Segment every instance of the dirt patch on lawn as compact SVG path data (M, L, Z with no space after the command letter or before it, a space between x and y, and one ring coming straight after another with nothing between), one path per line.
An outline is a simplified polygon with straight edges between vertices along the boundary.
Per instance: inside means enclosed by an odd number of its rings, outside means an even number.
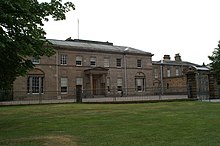
M43 137L42 139L44 142L43 146L77 146L76 140L72 137L70 136L46 136L48 137Z
M62 135L64 136L50 136L34 137L24 138L16 139L12 139L8 140L0 141L0 144L14 145L21 144L33 144L45 146L79 146L77 145L77 141L74 137L66 135Z

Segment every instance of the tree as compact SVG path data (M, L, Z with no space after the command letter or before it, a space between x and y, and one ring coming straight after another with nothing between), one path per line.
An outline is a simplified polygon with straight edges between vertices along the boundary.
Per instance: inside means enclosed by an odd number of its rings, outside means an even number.
M55 20L65 20L65 13L69 11L74 10L74 3L68 2L62 4L62 0L51 0L51 2L44 2L40 3L36 0L0 0L0 89L11 89L13 82L17 76L24 75L32 68L35 66L32 63L30 58L39 58L42 56L49 56L53 55L54 51L49 46L45 47L45 44L49 43L45 38L46 33L43 28L43 21L49 21L49 15Z
M220 40L218 43L218 48L215 48L212 54L212 56L208 56L211 61L212 61L210 65L211 65L211 67L216 75L217 78L219 83L220 79Z

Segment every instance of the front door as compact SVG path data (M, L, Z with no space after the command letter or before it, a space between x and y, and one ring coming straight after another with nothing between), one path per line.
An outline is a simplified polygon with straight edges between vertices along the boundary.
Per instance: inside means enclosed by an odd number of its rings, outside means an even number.
M97 79L93 79L93 95L97 95L97 89L96 91L97 87Z

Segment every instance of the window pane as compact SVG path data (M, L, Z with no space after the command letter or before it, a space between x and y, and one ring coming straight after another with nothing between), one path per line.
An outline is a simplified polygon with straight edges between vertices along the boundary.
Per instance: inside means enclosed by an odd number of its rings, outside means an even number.
M67 78L61 78L61 87L67 86Z
M120 78L118 79L117 80L117 86L122 86L122 79Z
M67 92L67 87L61 87L61 92Z
M83 85L83 78L76 78L76 85Z

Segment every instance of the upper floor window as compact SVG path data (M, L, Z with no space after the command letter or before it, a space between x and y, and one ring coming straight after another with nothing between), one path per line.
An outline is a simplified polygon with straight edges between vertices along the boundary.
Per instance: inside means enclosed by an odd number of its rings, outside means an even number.
M34 57L33 59L32 57L32 63L35 64L40 64L40 59L38 59Z
M95 57L91 57L90 60L90 66L91 66L95 67L96 65L96 58Z
M76 66L82 66L82 57L81 56L77 56L76 59Z
M167 77L170 77L171 76L171 72L170 69L167 69Z
M116 61L116 65L117 67L121 67L122 65L122 59L121 58L117 58Z
M142 67L142 61L143 60L139 59L137 61L137 67L140 68Z
M179 68L176 68L176 76L179 76Z
M67 65L67 55L61 55L60 60L60 64L63 65Z
M154 78L157 79L158 77L158 69L156 67L154 70Z
M104 58L104 67L109 67L109 58Z

